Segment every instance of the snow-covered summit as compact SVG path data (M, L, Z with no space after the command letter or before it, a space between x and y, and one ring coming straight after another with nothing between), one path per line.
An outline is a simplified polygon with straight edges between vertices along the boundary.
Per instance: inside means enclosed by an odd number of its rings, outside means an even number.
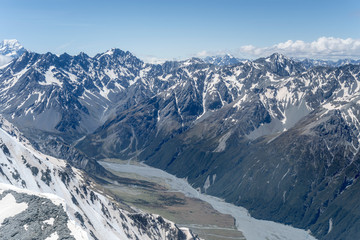
M16 39L6 39L1 42L0 43L0 66L6 65L8 63L14 58L16 58L23 54L26 50Z
M19 57L24 51L26 51L24 47L20 44L18 40L14 39L4 39L0 44L0 55L2 55L13 58Z

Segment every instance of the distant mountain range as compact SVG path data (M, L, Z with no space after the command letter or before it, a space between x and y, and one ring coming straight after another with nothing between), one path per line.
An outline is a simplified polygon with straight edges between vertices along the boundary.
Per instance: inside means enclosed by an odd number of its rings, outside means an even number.
M342 59L335 61L329 60L325 60L303 59L298 59L294 58L293 60L296 61L301 62L304 67L309 68L319 66L324 66L339 67L348 64L356 64L354 65L360 64L360 60L348 59ZM209 56L202 59L207 63L209 63L220 66L232 65L245 62L251 60L245 59L243 59L235 57L230 54L226 54L222 55L214 56Z
M204 59L194 58L182 61L169 61L162 64L147 64L130 53L116 48L92 57L82 53L76 56L25 52L6 66L0 68L0 113L19 128L35 147L45 153L66 159L71 165L82 169L93 175L107 173L96 161L105 158L135 159L165 170L187 180L202 192L218 196L229 202L246 207L253 216L292 225L299 228L308 229L319 239L356 239L360 234L360 206L358 202L360 167L360 68L359 61L345 60L336 63L332 62L309 60L297 61L277 53L253 61L237 59L229 55Z
M338 67L343 66L349 64L358 65L360 64L360 60L348 59L342 59L335 61L327 60L329 61L322 60L304 59L306 60L302 60L302 64L308 68L310 68L316 66L327 66Z

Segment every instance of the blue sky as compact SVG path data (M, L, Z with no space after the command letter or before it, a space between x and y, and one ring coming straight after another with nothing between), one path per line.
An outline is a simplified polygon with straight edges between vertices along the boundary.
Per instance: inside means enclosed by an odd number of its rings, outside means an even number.
M220 1L186 0L177 1L173 0L162 1L152 0L115 0L100 1L86 0L0 0L1 11L0 18L0 39L17 39L28 49L41 53L49 51L56 53L67 52L71 54L76 54L82 51L92 55L115 47L132 52L136 55L145 58L163 58L168 59L207 55L229 52L239 56L252 55L261 55L279 49L277 44L287 42L289 48L286 53L297 55L292 45L299 39L303 45L301 49L308 49L308 44L317 43L322 36L325 41L333 39L332 44L345 44L345 48L355 49L355 56L360 55L360 39L360 0L327 1L319 0L224 0ZM313 52L324 46L320 44Z

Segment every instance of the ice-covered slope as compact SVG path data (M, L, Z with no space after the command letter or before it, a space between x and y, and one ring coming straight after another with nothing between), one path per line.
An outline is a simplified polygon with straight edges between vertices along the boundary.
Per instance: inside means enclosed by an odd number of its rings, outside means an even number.
M93 182L83 172L70 166L64 161L40 153L33 149L27 140L22 137L18 130L1 117L0 120L0 209L1 214L0 221L0 239L25 239L29 236L38 239L173 239L190 239L194 238L187 229L180 230L176 225L164 219L160 216L141 213L134 211L130 213L121 209L107 197L95 190Z

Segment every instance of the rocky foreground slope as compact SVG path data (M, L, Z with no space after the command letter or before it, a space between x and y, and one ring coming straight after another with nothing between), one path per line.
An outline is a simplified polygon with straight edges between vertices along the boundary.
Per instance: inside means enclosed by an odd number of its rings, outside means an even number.
M7 239L125 239L197 239L186 229L179 229L175 224L164 219L160 216L142 213L133 209L131 213L119 208L113 200L97 191L92 181L84 172L72 167L64 161L43 154L33 149L27 140L10 124L0 117L0 239Z

